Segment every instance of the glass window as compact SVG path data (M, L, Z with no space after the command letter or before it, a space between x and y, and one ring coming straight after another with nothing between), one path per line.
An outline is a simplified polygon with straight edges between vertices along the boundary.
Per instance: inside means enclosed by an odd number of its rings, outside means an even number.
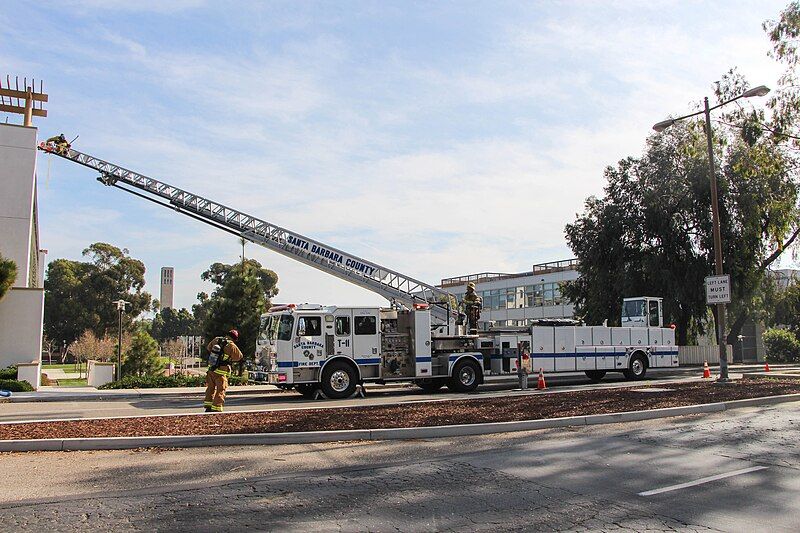
M322 334L321 317L300 317L298 320L298 336L318 336Z
M553 286L554 284L549 283L544 285L543 298L545 306L554 305L554 291Z
M294 317L288 314L280 316L280 321L278 325L277 339L285 341L291 340L292 336L292 332L294 321Z
M274 328L272 326L277 317L269 316L261 317L261 321L259 331L259 335L256 343L265 343L266 341L274 338L271 334Z
M630 317L641 317L645 316L645 304L644 300L633 300L624 302L623 309L623 317L629 318Z
M648 301L649 313L649 323L650 327L659 327L659 320L658 301Z
M335 320L335 331L337 336L350 336L350 317L346 316L337 316Z
M372 316L359 316L354 318L354 331L355 335L371 335L376 334L377 329L376 326L376 317Z

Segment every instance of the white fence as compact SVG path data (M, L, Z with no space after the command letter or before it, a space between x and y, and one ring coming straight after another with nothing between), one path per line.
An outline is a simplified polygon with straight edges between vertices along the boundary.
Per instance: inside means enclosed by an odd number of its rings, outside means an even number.
M710 365L719 364L719 345L712 345L710 346L679 346L679 365L702 365L706 360ZM728 361L731 362L733 357L733 350L731 345L726 345Z

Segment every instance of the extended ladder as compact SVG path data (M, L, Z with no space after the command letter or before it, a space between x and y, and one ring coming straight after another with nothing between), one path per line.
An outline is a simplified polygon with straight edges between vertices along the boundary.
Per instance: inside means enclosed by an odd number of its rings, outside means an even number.
M239 236L279 253L376 293L390 301L411 308L416 304L429 303L433 317L446 322L449 313L456 313L449 307L450 295L445 291L320 242L213 201L73 149L61 154L44 143L40 143L39 149L98 171L100 175L98 181L109 186L113 186L187 215L211 225ZM121 182L148 194L142 194L122 186Z

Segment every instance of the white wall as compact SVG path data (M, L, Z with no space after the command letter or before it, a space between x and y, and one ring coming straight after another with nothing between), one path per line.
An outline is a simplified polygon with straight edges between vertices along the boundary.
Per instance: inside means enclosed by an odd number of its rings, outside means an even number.
M0 124L0 229L0 254L16 263L18 275L14 286L25 287L29 286L30 254L33 226L33 209L35 193L36 139L37 129L33 128L7 124Z
M0 369L16 363L38 361L41 355L43 314L44 310L44 289L38 288L12 288L0 303Z

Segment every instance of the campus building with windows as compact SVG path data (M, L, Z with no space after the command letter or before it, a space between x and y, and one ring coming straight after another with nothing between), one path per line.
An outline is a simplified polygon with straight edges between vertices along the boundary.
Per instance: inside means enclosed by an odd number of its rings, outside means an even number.
M476 284L476 291L483 299L483 309L481 315L482 326L487 329L490 325L499 326L526 326L534 319L553 318L573 318L574 306L561 294L561 287L563 283L577 279L579 275L577 268L578 263L576 258L533 265L531 271L519 273L507 273L485 272L442 279L439 287L453 294L460 303L464 295L468 281Z

